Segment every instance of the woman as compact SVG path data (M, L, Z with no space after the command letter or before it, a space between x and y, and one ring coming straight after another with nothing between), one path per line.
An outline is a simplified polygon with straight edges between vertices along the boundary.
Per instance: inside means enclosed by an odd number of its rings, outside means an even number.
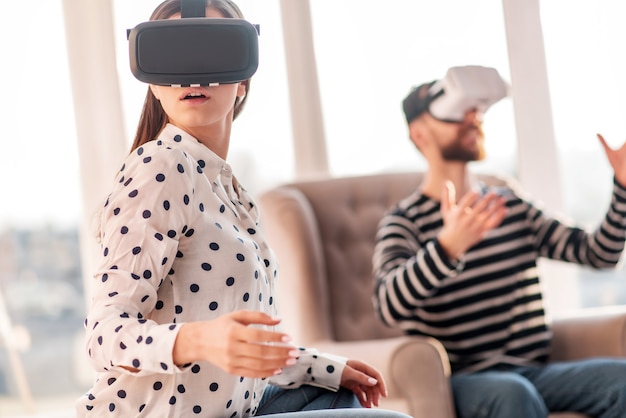
M120 170L101 216L102 259L95 278L93 303L86 321L88 355L99 375L93 388L77 401L77 416L184 416L227 417L274 414L306 416L358 416L401 417L405 415L380 410L348 409L378 405L379 397L387 394L380 372L361 362L335 357L291 345L289 336L273 329L281 321L275 316L274 281L277 275L276 261L259 228L257 207L236 179L226 161L232 122L246 102L250 81L207 87L175 87L150 85L131 152ZM207 0L206 17L243 18L239 8L229 0ZM180 0L167 0L155 9L150 20L180 18ZM340 407L338 411L298 412Z

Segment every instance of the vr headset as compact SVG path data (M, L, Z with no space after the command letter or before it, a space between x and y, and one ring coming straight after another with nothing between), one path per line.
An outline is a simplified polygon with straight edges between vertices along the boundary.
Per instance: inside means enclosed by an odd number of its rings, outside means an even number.
M242 19L220 18L205 18L206 0L181 0L182 19L155 20L141 23L126 32L129 43L130 66L133 74L139 81L156 85L187 86L214 85L240 82L249 79L258 69L258 41L259 27Z
M461 66L450 68L443 79L436 81L429 89L430 103L428 107L429 113L435 118L443 121L456 122L462 121L466 112L472 109L476 109L484 113L489 107L509 94L509 84L502 79L496 69L482 66Z

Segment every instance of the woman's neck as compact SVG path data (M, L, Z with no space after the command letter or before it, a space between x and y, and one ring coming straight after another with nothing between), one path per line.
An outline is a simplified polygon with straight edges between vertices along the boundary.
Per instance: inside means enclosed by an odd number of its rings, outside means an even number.
M227 157L229 148L232 123L232 121L223 121L222 123L203 126L197 126L191 127L175 125L191 135L225 161Z

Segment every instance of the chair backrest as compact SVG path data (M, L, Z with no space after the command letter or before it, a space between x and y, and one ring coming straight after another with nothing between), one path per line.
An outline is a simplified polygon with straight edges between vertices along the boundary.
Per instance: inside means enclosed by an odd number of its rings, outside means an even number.
M270 244L277 254L280 266L278 282L278 307L287 331L306 345L321 340L346 341L385 338L402 335L401 331L388 328L376 318L371 301L373 287L372 268L371 264L377 227L385 211L398 201L416 190L422 180L423 174L419 172L408 172L337 178L287 184L263 193L258 200L263 224Z
M384 212L395 202L411 193L421 181L421 173L390 174L311 181L287 184L262 194L258 200L263 224L270 244L278 255L280 268L278 282L278 306L286 329L300 342L308 344L317 340L349 341L353 340L383 338L400 335L399 331L387 328L375 318L371 300L373 283L371 265L376 227Z

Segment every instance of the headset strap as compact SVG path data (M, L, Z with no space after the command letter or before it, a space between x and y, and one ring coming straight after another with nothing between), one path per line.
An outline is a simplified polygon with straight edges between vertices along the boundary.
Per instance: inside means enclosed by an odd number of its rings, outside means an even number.
M206 17L206 0L181 0L181 18Z

